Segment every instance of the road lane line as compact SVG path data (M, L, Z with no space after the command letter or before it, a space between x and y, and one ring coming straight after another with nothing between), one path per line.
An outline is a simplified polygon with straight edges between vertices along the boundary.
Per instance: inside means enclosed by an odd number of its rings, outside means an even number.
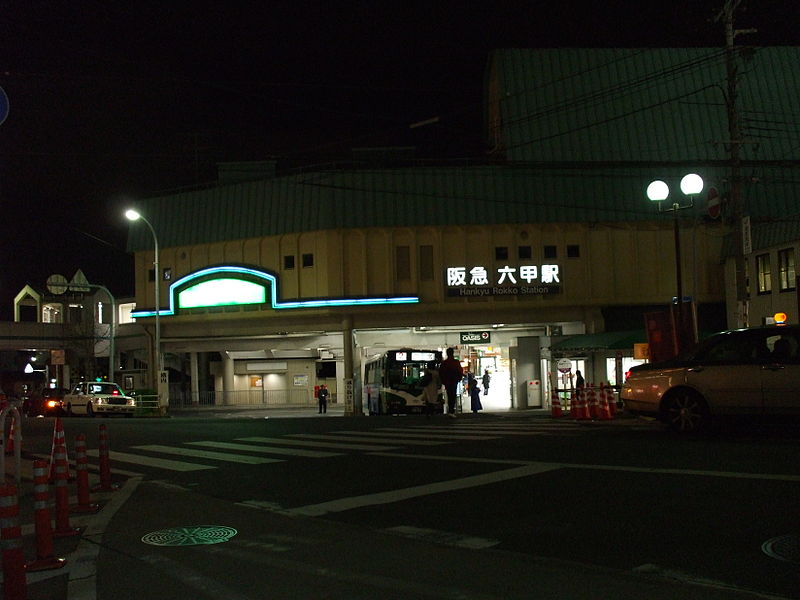
M541 463L515 467L510 469L456 479L400 489L339 499L316 504L287 509L279 512L295 515L312 516L319 516L333 512L341 512L358 508L387 504L424 496L481 486L514 479L522 478L548 471L559 467L548 464Z
M354 432L349 435L323 434L292 434L288 437L298 438L328 440L332 441L357 442L368 442L389 443L409 445L422 445L426 446L441 445L446 442L430 440L432 436L419 436L427 439L407 439L389 434L366 434L361 437L368 438L375 435L376 440L370 439L354 439L353 435L358 436L359 432ZM342 434L347 432L338 432Z
M218 467L208 465L165 459L136 454L132 454L114 451L109 451L109 458L114 461L137 464L143 466L148 466L168 470L184 472L202 470L215 469ZM87 450L87 455L97 458L100 452L97 449Z
M286 448L262 446L258 446L250 444L239 444L227 442L203 441L189 442L186 445L193 445L214 448L233 450L239 450L256 453L273 454L289 455L301 457L320 458L325 458L338 456L342 456L342 453L308 450L296 448Z
M188 448L168 446L164 445L153 444L149 445L134 446L133 449L184 456L201 458L228 462L248 464L263 464L277 462L284 462L284 459L277 459L262 457L258 457L192 449Z
M369 445L363 444L352 444L304 440L255 436L253 437L237 438L236 441L255 442L271 444L276 444L307 447L319 447L336 449L359 450L373 450L377 451L381 450L386 451L399 449L399 447L374 444Z

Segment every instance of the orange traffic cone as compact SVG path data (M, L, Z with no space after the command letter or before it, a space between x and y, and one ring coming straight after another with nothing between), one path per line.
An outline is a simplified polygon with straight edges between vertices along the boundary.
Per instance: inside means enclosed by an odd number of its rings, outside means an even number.
M575 415L576 420L588 420L591 418L588 407L584 389L579 389L576 396L575 401L576 408Z
M608 388L606 387L604 382L601 382L600 387L599 397L598 412L598 418L601 420L611 420L611 416L608 401Z
M616 415L617 406L616 405L616 397L613 388L609 385L607 388L607 398L610 417L613 419Z
M5 446L5 454L9 455L14 453L15 447L15 437L16 431L18 428L17 418L12 415L11 424L8 438L7 443Z
M551 395L551 417L556 418L563 417L563 412L558 395L558 391L554 388Z
M65 432L64 434L63 424L59 415L55 419L51 453L50 462L49 479L51 482L55 481L55 471L56 463L55 458L56 450L60 444L66 447Z
M587 394L588 400L588 406L587 411L590 419L596 419L598 415L597 395L593 384L589 385Z

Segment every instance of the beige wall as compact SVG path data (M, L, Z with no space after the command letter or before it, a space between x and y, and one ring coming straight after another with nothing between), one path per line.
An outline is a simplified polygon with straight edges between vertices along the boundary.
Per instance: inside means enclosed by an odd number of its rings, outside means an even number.
M419 294L422 303L413 306L375 307L369 310L386 326L397 320L465 323L489 320L487 310L496 315L498 322L516 318L517 322L573 320L577 311L595 307L658 304L666 303L676 293L673 227L671 221L603 224L540 224L335 230L276 236L186 247L166 248L161 251L161 267L172 269L172 282L203 267L225 263L246 263L277 273L282 299L409 294ZM481 264L490 267L503 266L495 258L495 246L508 246L510 265L528 262L517 260L517 246L532 246L531 264L557 263L560 267L561 293L542 297L448 298L445 293L444 267ZM724 276L719 256L723 230L717 224L681 227L684 292L702 302L723 302ZM147 281L147 270L152 268L152 252L143 252L136 255L136 300L139 307L153 306L153 282ZM280 319L288 322L336 317L337 311L309 310L275 313L269 309L247 313L246 318ZM162 328L172 323L242 318L243 313L218 312L214 314L162 318ZM434 280L422 282L419 271L419 247L433 245ZM398 246L409 246L411 279L397 281L395 255ZM558 255L555 261L543 258L544 245L556 245ZM567 244L580 246L579 258L566 258ZM283 269L283 256L295 255L295 269ZM314 267L301 267L303 253L314 255ZM167 304L168 281L162 287L162 303Z

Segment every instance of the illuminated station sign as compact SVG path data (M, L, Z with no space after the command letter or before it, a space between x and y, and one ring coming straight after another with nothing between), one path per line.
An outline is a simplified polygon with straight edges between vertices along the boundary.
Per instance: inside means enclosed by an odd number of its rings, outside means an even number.
M560 292L560 271L558 265L550 264L524 265L514 266L504 265L493 270L482 266L459 266L447 267L445 276L447 297L470 297L512 295L546 295Z

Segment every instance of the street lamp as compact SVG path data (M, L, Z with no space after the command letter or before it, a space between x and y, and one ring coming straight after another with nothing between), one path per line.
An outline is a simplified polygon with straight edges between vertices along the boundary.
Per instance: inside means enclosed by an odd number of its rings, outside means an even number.
M677 200L673 202L670 208L663 209L661 203L669 198L669 187L667 183L661 180L654 180L648 186L646 192L647 196L650 201L658 202L659 212L674 212L673 225L675 252L677 293L676 328L675 343L677 354L682 350L683 319L682 308L683 296L681 262L681 254L678 219L677 214L679 210L693 208L693 197L702 191L704 184L703 180L699 175L693 173L685 175L681 180L680 185L681 192L689 198L689 203L683 204Z
M160 284L159 249L158 239L154 229L150 222L137 211L133 209L129 209L125 213L126 218L131 221L141 220L146 224L152 235L154 243L155 295L155 354L157 373L153 378L154 387L158 390L159 380L160 374L163 368L161 349L160 320Z

